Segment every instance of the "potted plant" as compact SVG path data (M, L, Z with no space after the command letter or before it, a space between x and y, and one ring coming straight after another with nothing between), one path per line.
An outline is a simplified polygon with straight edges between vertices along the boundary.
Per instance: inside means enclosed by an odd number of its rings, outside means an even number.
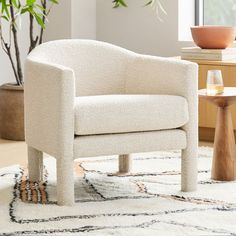
M8 57L16 82L5 84L0 87L0 134L2 138L14 140L24 140L24 122L23 83L23 75L21 55L21 48L18 39L18 34L20 30L20 21L22 15L28 14L29 18L29 33L30 41L28 51L29 54L37 45L42 44L46 18L50 11L53 5L58 3L57 0L39 0L41 1L33 0L0 0L0 39L1 47ZM34 30L35 23L39 24L39 29L36 35ZM3 33L3 26L8 27L8 35Z
M29 33L30 41L28 49L29 54L35 47L43 42L43 36L45 28L45 22L54 4L58 4L58 0L0 0L0 42L3 50L9 59L15 79L16 83L10 83L0 86L0 137L12 140L24 140L24 101L23 97L24 93L24 87L21 55L22 51L18 40L18 34L20 30L20 23L21 16L27 14L29 17ZM114 8L122 6L127 7L125 0L112 0ZM151 5L164 11L158 0L149 0L146 5ZM4 26L8 28L9 36L4 35L3 30ZM39 25L39 30L35 31L35 24Z

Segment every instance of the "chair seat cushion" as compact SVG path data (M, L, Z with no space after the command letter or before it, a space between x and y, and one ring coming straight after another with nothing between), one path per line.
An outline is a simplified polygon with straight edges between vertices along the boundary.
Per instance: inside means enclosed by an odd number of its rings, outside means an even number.
M101 95L97 96L91 96L77 97L75 105L75 135L90 135L99 134L120 133L149 131L153 131L178 128L184 125L188 122L188 104L185 98L180 96L164 95Z

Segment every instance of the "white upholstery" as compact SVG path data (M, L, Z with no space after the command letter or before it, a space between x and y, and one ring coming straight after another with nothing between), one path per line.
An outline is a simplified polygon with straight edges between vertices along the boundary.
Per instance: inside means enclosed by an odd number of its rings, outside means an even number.
M58 203L63 206L73 204L74 197L73 178L73 159L87 156L119 154L119 155L165 149L182 149L181 180L181 190L186 191L192 191L196 189L197 177L198 120L198 99L197 95L198 81L197 65L190 62L166 58L142 55L102 42L86 40L60 40L42 44L32 51L26 60L25 69L25 132L26 142L29 147L29 166L30 180L35 180L40 174L42 163L37 159L42 157L43 151L57 158L57 173L58 181L57 185ZM98 97L92 97L97 95L105 95ZM81 134L75 137L75 133Z
M143 131L154 131L168 129L173 129L181 127L188 122L188 105L186 99L180 96L166 95L100 95L98 96L91 96L77 97L75 100L75 134L78 135L104 134L115 133L123 133Z
M61 40L56 42L52 41L42 45L37 48L31 53L30 58L48 65L58 65L72 69L75 76L76 96L96 95L107 94L121 94L125 93L125 83L127 70L127 66L132 62L136 55L135 53L129 51L110 44L87 40L70 40L70 44L67 40Z
M183 130L179 129L171 129L173 130L156 131L142 132L132 133L110 134L97 135L77 136L74 142L74 157L77 158L97 156L103 156L108 154L111 155L118 155L122 153L126 154L129 153L152 152L162 150L168 150L185 149L187 144L186 139L186 134Z

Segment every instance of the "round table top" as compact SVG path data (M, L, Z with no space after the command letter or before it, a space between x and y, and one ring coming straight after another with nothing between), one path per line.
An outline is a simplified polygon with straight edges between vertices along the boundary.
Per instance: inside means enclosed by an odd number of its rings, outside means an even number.
M205 99L214 104L221 107L225 107L231 105L236 102L236 87L225 87L224 90L225 91L221 94L211 95L207 94L207 90L206 89L202 89L198 91L198 93L199 97Z
M207 94L207 89L202 89L198 90L198 93L199 97L216 97L220 98L225 97L225 98L230 97L236 97L236 87L224 87L224 92L221 94L211 95Z

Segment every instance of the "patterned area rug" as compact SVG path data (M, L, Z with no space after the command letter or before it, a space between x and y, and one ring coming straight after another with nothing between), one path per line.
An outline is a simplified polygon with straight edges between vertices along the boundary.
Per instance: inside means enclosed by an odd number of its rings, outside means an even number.
M27 177L27 169L16 166L0 169L0 235L72 235L97 235L133 235L182 235L236 235L236 182L219 182L210 180L210 173L212 149L208 148L199 148L199 183L197 192L189 193L180 193L180 152L176 151L168 152L162 152L134 155L132 174L122 177L116 177L111 174L117 171L117 157L105 157L81 159L75 163L75 181L76 203L74 207L60 207L56 205L56 190L55 161L52 157L45 159L45 183L29 183Z

